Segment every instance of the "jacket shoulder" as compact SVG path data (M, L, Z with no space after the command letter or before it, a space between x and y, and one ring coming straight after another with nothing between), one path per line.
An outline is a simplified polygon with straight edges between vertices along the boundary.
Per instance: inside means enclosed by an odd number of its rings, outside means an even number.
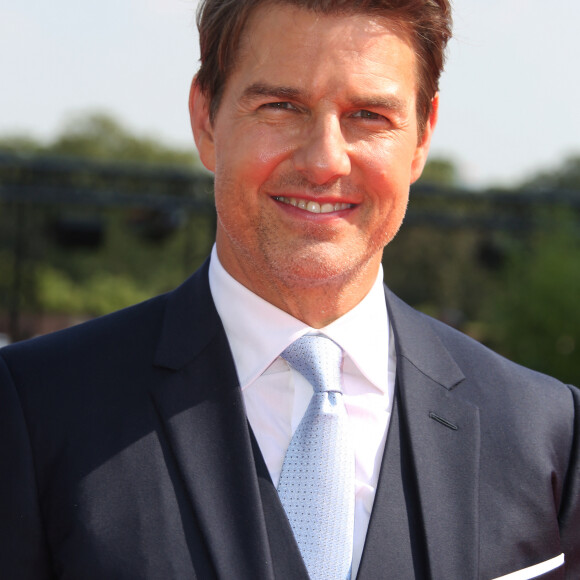
M86 360L92 354L106 360L107 352L123 351L128 353L138 342L142 349L144 343L158 337L168 295L162 295L143 302L62 330L9 345L0 350L0 354L10 368L22 365L27 369L29 360L40 370L46 370L54 365L62 364L67 358L72 365L80 359Z
M480 342L456 329L438 320L411 307L386 288L387 302L398 345L401 349L401 354L411 359L420 359L435 340L446 349L467 377L477 374L490 379L503 377L515 381L521 380L527 383L541 383L559 389L565 386L557 379L525 367L506 358Z

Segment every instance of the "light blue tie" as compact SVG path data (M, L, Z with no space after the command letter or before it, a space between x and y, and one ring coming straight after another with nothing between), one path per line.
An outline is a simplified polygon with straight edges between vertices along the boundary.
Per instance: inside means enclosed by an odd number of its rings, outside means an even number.
M314 391L311 401L291 441L285 457L278 486L278 493L289 520L311 580L342 580L350 578L354 522L354 480L355 460L341 388L342 349L329 338L317 335L300 337L280 355L312 384Z

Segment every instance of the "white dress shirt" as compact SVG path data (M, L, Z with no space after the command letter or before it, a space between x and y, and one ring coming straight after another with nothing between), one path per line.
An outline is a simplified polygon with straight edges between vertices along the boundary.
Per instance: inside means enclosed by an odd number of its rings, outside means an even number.
M212 296L225 329L232 352L250 424L258 442L273 483L277 486L286 450L313 394L312 386L278 355L299 337L308 333L323 334L341 346L344 352L343 371L343 396L353 436L356 462L355 517L352 578L356 578L374 499L393 401L396 365L395 350L384 297L382 267L370 292L356 307L324 328L315 330L251 292L229 275L220 263L214 246L210 260L209 280Z

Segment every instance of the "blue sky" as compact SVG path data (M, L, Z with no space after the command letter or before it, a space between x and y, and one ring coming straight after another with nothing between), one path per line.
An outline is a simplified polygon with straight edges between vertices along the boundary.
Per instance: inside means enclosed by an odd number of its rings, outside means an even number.
M88 3L69 0L0 0L0 134L25 133L43 139L51 138L73 113L98 110L110 112L136 132L156 136L170 144L192 147L187 110L187 92L198 61L197 35L194 24L196 0L102 0ZM580 80L577 29L580 18L580 2L568 0L455 0L455 36L450 46L448 66L441 83L441 115L432 150L433 155L447 156L458 162L467 185L511 184L539 169L553 167L566 155L580 152Z

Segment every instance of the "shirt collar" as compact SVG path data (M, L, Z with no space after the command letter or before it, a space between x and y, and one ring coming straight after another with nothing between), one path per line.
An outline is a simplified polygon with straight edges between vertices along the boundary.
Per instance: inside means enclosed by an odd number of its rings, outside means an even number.
M284 349L301 336L308 333L324 334L339 344L363 375L380 390L386 392L388 383L389 322L382 281L383 273L381 266L376 280L367 296L355 307L337 320L319 330L310 327L252 292L234 279L220 264L214 244L211 256L209 271L209 283L213 299L227 335L242 390L250 384L265 371Z

